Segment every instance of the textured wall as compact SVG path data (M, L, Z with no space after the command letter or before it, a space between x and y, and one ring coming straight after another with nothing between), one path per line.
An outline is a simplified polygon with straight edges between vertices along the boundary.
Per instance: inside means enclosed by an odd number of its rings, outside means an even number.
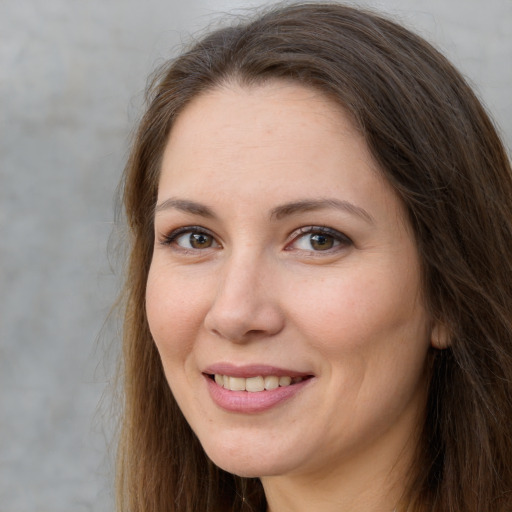
M108 389L110 359L105 348L117 342L112 328L101 331L118 284L107 259L107 241L112 228L114 194L127 150L127 136L139 112L146 76L187 33L207 24L213 12L253 5L257 2L190 0L186 3L170 0L22 0L0 0L0 473L0 512L111 511L111 458L106 442L111 432L107 406L98 407L103 392ZM462 69L494 115L511 149L512 145L512 0L390 0L364 3L388 11L435 42Z

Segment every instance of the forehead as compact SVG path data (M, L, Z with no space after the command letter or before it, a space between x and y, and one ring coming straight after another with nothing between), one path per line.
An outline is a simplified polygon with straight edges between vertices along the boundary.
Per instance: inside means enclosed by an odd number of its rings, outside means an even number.
M284 156L290 145L303 153L324 151L327 143L332 142L331 150L335 149L336 143L344 139L352 144L360 159L364 159L366 164L374 166L364 139L358 132L341 106L314 89L287 82L274 81L263 85L243 86L236 84L228 84L196 96L179 115L172 128L164 155L164 171L167 163L201 158L208 154L211 162L234 156L238 158L245 155L248 162L253 155L266 151L268 157Z
M196 97L179 115L171 132L164 154L159 187L159 202L175 196L187 199L201 198L208 202L214 199L225 200L247 208L257 199L259 204L271 208L276 204L299 199L331 197L356 202L374 196L374 200L395 200L394 195L371 156L364 138L340 105L314 89L287 82L272 82L264 85L246 86L231 84L208 91Z
M171 140L176 130L183 131L188 125L199 121L207 131L208 127L203 123L214 123L227 129L236 128L236 124L249 119L254 127L278 133L280 129L290 130L282 116L295 116L297 124L303 122L314 123L314 128L324 130L330 129L356 131L342 106L313 87L309 87L290 81L273 80L256 84L242 84L232 81L204 92L194 97L178 116L171 133ZM195 126L196 131L202 127Z

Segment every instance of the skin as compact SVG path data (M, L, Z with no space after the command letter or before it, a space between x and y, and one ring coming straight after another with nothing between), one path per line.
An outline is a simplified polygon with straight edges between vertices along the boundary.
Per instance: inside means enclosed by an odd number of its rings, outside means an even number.
M293 84L274 82L251 87L230 84L199 95L182 111L173 128L163 158L155 219L155 248L147 285L147 316L170 386L184 414L211 459L222 468L239 475L261 477L271 511L392 511L403 489L425 403L426 355L431 343L431 323L423 305L417 249L401 203L376 166L363 139L340 107L315 91ZM238 365L267 364L313 376L293 397L261 413L227 412L212 401L203 371L210 365L220 362ZM313 209L294 208L275 210L285 204L326 199L343 202L342 207L330 203ZM189 245L196 225L206 232L199 247ZM209 216L199 208L185 208L175 200L190 201L209 208ZM337 235L307 232L311 225L331 228Z

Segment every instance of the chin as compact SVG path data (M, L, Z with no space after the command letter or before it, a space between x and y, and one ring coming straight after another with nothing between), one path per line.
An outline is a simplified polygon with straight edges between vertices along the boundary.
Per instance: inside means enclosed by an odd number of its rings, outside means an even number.
M202 445L208 457L219 467L225 471L241 477L250 478L257 478L267 476L274 476L281 475L288 472L297 463L288 459L285 454L280 453L271 446L260 448L248 449L248 446L240 447L232 446L226 447L218 444L212 447Z
M237 476L247 478L257 478L282 475L282 474L286 473L286 469L281 467L281 465L269 463L263 463L259 461L244 463L239 460L227 460L225 457L220 459L211 459L221 469Z

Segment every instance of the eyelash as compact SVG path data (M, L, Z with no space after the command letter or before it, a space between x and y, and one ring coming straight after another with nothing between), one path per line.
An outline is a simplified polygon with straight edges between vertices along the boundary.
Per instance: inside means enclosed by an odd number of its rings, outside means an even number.
M188 248L180 246L175 243L177 239L184 235L188 234L193 235L191 234L204 235L210 237L220 248L220 244L216 241L215 237L211 232L200 226L185 226L174 230L168 234L163 236L161 243L162 245L167 246L176 245L180 250L187 251L194 251L202 249Z
M353 244L352 240L344 234L332 228L324 226L308 226L300 228L293 233L292 234L292 241L286 246L285 250L293 250L292 245L308 235L312 236L315 235L321 235L326 237L330 237L335 245L324 250L304 249L306 251L317 254L326 253L331 253L349 246Z
M307 226L298 229L291 234L292 240L286 245L285 250L290 251L294 249L293 245L308 235L322 235L333 240L333 246L323 250L305 249L298 249L312 253L331 253L349 246L353 244L352 240L344 234L331 228L324 226ZM189 252L201 251L212 246L209 246L202 249L193 247L189 248L180 246L175 242L182 236L188 234L204 235L211 238L216 245L214 248L222 247L211 232L200 226L185 226L175 230L168 234L163 236L161 244L165 246L176 246L178 250Z

